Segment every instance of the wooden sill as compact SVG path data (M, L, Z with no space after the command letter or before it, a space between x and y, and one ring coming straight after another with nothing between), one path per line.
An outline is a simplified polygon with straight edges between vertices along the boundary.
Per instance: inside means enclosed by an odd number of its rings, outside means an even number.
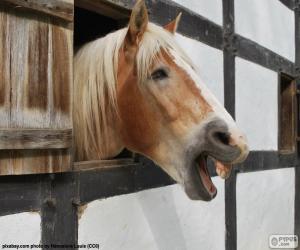
M84 161L77 162L74 162L73 170L76 171L82 171L96 169L101 169L116 168L121 167L125 165L129 165L136 164L136 163L133 158L125 158L123 159L102 160Z

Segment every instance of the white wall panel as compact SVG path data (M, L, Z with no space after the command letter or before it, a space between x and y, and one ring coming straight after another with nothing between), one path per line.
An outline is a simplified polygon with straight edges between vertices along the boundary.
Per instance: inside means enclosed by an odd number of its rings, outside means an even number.
M179 34L176 34L176 38L178 42L182 48L192 60L197 67L200 77L212 92L223 105L224 102L224 87L223 64L223 55L222 51L218 50L192 39L183 36Z
M103 200L95 201L90 203L79 221L79 243L89 243L93 242L101 244L103 250L113 249L132 250L148 249L153 250L157 249L162 250L181 250L216 249L220 250L224 249L225 237L224 192L224 182L217 176L214 181L218 189L218 195L214 200L208 203L200 201L192 201L188 199L180 186L176 185L155 189L145 191L134 194L124 195Z
M143 211L137 199L135 194L119 196L103 200L98 200L90 203L79 221L78 238L79 244L87 243L96 243L100 244L102 250L120 249L125 250L140 250L138 249L153 250L158 249L147 221L143 213Z
M211 1L205 0L172 0L175 2L203 16L220 25L222 25L222 0L215 0Z
M236 120L238 125L246 135L248 139L250 150L277 150L278 146L277 144L278 130L278 77L276 73L260 66L239 58L236 58Z
M26 212L22 213L3 216L0 216L0 246L7 244L24 245L39 244L41 239L41 225L40 227L41 219L39 213L33 212Z
M295 44L294 34L295 30L294 19L294 13L289 9L277 0L235 0L235 24L236 32L270 49L294 62Z
M219 177L211 178L218 190L218 193L216 198L210 202L204 202L200 201L196 202L188 200L187 196L180 189L181 193L175 189L173 192L178 216L184 234L186 245L188 250L200 250L198 249L213 250L217 249L221 250L225 249L225 198L224 181Z
M236 195L237 197L237 249L248 250L262 250L269 249L268 244L270 234L294 234L294 206L295 184L294 179L295 177L294 168L289 168L287 169L272 170L266 171L242 174L238 174L237 179Z

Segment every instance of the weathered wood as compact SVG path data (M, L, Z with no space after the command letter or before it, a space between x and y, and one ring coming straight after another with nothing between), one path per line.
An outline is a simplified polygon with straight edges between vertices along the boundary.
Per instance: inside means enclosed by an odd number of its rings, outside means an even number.
M115 19L122 19L127 18L130 16L132 4L133 2L131 1L132 3L126 3L129 1L125 1L99 0L75 0L74 4L78 7L86 9Z
M123 158L125 159L121 159L103 160L83 161L79 162L74 162L74 167L72 168L76 171L88 170L97 169L103 169L119 167L130 164L134 164L134 159L132 158Z
M9 98L10 94L10 69L9 71L10 63L9 43L10 43L8 28L8 21L9 17L6 15L0 15L0 70L0 128L1 126L6 127L8 127L9 114L10 106L10 102Z
M8 129L6 130L0 129L0 150L17 149L55 149L70 148L72 145L72 130L70 129L53 130L41 129L27 129L23 130L17 129Z
M280 153L291 153L295 151L296 145L295 134L296 136L296 122L295 124L296 118L296 86L295 81L289 77L283 74L280 75L279 94L279 145L278 145Z
M47 110L48 98L48 60L49 46L48 42L49 32L49 24L42 22L40 22L35 25L31 25L29 28L29 32L30 34L28 44L28 72L31 72L28 75L28 80L26 86L25 85L27 96L26 94L27 104L28 108L33 108L38 107L43 110ZM36 66L39 65L39 67Z
M49 15L63 19L70 22L73 22L73 0L21 0L2 0L2 3L13 5L14 7L30 9L40 12L45 13Z
M70 113L70 106L71 102L70 95L71 91L72 91L70 83L72 80L72 62L73 58L71 57L73 48L72 40L72 36L66 32L64 28L57 26L52 26L52 60L56 63L52 69L53 85L53 99L54 109L58 110L64 114Z
M3 135L6 139L5 141L0 138L0 148L13 150L0 150L0 175L17 174L46 173L68 171L72 169L72 150L68 148L71 142L71 132L65 137L55 138L54 134L48 138L40 133L27 135L29 130L47 130L70 131L72 127L71 107L72 93L72 60L73 56L72 43L73 31L62 22L54 21L52 17L29 11L21 11L17 8L4 7L0 8L0 115L0 130L13 129L24 131L14 138L13 133L7 134L7 130ZM38 147L41 149L31 150Z
M54 173L61 172L70 171L72 163L69 149L54 149L48 150L42 149L33 150L0 150L0 175L22 175L26 174L49 173Z

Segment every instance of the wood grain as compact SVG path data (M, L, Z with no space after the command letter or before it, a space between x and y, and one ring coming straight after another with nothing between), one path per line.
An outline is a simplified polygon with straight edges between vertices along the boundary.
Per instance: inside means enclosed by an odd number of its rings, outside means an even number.
M70 93L71 95L70 83L72 79L71 73L72 61L72 41L70 35L62 28L58 26L52 26L52 47L53 51L52 52L53 56L52 59L55 66L52 70L53 82L53 90L54 106L56 110L61 112L66 113L70 112Z
M296 141L295 137L296 133L296 123L295 125L297 112L296 99L296 83L294 80L283 74L282 73L280 77L279 94L279 136L278 145L280 153L285 154L293 153L296 148Z
M126 0L124 1L118 0L75 0L75 6L89 10L98 13L102 15L108 16L114 19L124 19L129 17L131 12L131 8L134 3L134 1L130 1Z
M73 22L73 0L1 0L3 4L4 3L9 4L19 8L31 9L40 12L56 17L58 17L67 21L72 22Z
M125 158L123 159L102 160L84 161L78 162L74 162L74 170L77 171L81 171L95 169L104 169L108 168L121 167L128 164L133 164L134 162L135 161L131 158Z
M49 15L28 11L20 11L20 8L11 8L3 5L0 9L0 88L1 92L0 101L0 128L1 132L0 143L0 175L17 174L47 173L68 171L72 169L71 133L72 127L71 109L72 87L72 59L73 55L72 44L73 31L63 22L54 21ZM72 4L72 0L68 0L68 4Z
M72 145L72 129L59 130L39 129L27 129L23 130L19 129L0 129L0 150L6 149L55 149L70 148Z
M0 13L0 127L9 127L10 107L10 57L9 48L10 38L8 30L8 16Z
M30 34L29 38L28 51L28 77L26 93L27 100L27 104L29 108L39 108L43 110L47 110L48 98L48 58L49 48L48 43L49 29L49 25L46 23L40 22L35 25L31 25L29 29Z
M9 77L7 73L8 72L7 67L9 67L8 60L9 54L8 56L7 45L7 40L6 42L7 36L7 26L6 28L7 20L7 16L0 15L0 61L4 63L0 63L0 106L3 106L5 102L6 94L6 87L9 86Z

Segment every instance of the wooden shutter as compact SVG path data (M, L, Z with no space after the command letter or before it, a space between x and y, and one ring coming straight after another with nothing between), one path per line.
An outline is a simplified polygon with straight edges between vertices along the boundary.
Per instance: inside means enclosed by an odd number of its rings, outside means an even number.
M2 0L0 4L0 175L47 173L69 171L72 167L72 113L73 39L73 0Z

